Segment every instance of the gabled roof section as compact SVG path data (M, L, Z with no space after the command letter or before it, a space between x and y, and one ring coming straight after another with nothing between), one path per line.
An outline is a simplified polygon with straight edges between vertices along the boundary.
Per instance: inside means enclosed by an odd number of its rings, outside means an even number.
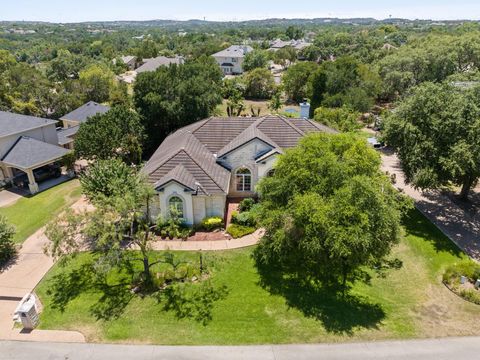
M268 145L275 149L278 145L258 128L258 124L259 124L264 120L262 118L255 122L246 129L241 133L232 141L219 151L218 156L220 158L226 155L232 151L249 142L254 139L258 139L264 142Z
M37 167L61 158L69 152L67 149L31 138L26 136L21 136L1 160L4 164L20 169L29 169Z
M148 177L151 182L156 183L178 166L181 165L190 173L206 194L227 193L231 173L216 162L216 158L199 140L195 138L187 128L184 128L167 137L142 170ZM185 178L181 179L173 179L181 183ZM173 175L179 175L176 171Z
M228 144L232 141L257 120L256 118L234 117L229 118L227 117L215 117L202 121L200 126L192 129L192 133L207 149L213 153L217 153Z
M223 50L212 55L214 57L227 57L238 58L242 58L248 53L254 50L251 46L241 45L233 45Z
M56 124L56 121L33 116L24 115L12 113L10 112L0 111L0 138L16 134L20 134L24 132L49 125Z
M276 148L274 149L273 149L264 154L263 154L256 159L257 164L258 163L263 161L269 158L274 155L281 154L283 154L283 152L281 149L277 148Z
M97 103L93 101L87 103L67 114L60 118L60 120L83 122L87 121L87 119L95 115L100 114L106 113L110 110L109 106L102 105Z
M271 115L263 118L257 125L260 130L267 135L281 148L290 148L296 146L298 141L306 134L296 126L290 120L280 116L271 116Z
M162 186L172 181L174 181L184 186L193 191L197 190L198 184L193 176L183 165L179 164L163 177L153 185L157 189Z

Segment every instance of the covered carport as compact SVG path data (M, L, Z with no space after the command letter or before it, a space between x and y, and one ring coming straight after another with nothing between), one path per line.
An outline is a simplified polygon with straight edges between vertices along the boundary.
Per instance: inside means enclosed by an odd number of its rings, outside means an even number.
M70 150L25 136L21 136L0 161L0 165L6 170L6 176L13 179L13 168L23 171L27 175L29 183L28 185L31 194L35 194L40 190L35 178L33 171L39 168L53 163L63 158Z

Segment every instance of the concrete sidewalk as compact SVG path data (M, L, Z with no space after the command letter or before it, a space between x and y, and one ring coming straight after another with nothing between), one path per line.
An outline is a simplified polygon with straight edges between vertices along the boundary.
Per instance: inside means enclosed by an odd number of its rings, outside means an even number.
M45 341L86 342L84 337L80 332L35 330L31 332L24 332L14 326L13 318L14 312L19 302L24 295L33 291L34 289L54 263L53 259L45 254L43 250L45 245L49 242L48 238L44 234L45 229L41 228L27 239L23 244L16 259L0 273L0 339L14 340ZM72 205L72 209L81 210L89 207L84 198Z
M384 153L382 156L382 169L396 175L396 182L395 187L402 190L406 194L414 199L416 207L446 235L471 257L476 260L480 261L480 219L474 217L454 203L451 199L437 191L422 192L405 183L405 178L398 157L394 154Z
M211 359L248 360L252 359L267 360L285 360L289 359L304 360L320 360L324 359L337 360L469 360L479 359L480 347L480 337L468 337L466 338L454 338L419 340L333 344L303 345L228 346L150 346L128 345L84 344L29 343L21 342L0 342L0 360L43 360L58 359L81 360L101 360L108 359L123 360L184 359L200 360Z

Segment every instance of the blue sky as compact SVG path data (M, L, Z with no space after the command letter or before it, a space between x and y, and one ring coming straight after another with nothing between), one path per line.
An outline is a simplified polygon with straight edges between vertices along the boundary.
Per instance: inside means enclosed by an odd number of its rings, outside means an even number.
M298 0L294 1L251 0L229 1L219 0L62 0L0 0L0 20L32 20L62 22L67 22L101 20L128 20L173 19L183 20L192 18L212 20L234 20L257 19L276 17L285 17L289 18L300 17L304 18L323 17L373 17L379 19L387 18L390 14L394 17L432 19L480 19L480 0L332 0ZM237 4L234 9L230 4Z

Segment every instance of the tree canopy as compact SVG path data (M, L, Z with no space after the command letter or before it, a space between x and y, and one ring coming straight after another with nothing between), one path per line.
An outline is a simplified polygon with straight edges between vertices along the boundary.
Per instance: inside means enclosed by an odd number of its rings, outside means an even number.
M452 183L461 187L461 198L466 199L472 186L476 184L480 174L480 114L478 88L470 91L460 90L448 84L425 83L413 89L412 94L398 104L397 109L385 119L384 130L384 138L387 143L395 148L400 158L407 181L421 189L434 189Z
M392 186L388 178L380 172L380 156L362 140L350 134L330 135L317 133L309 135L300 141L299 145L279 158L273 176L262 179L258 186L263 211L261 220L266 232L254 254L259 266L268 265L278 267L286 276L292 275L303 281L314 281L326 285L342 284L345 290L348 281L352 282L359 278L363 267L378 266L390 252L391 248L398 242L401 232L400 219L407 202Z
M128 163L139 163L142 155L142 146L144 138L144 129L138 114L132 110L123 106L118 106L103 114L98 114L90 118L84 123L81 124L74 141L76 157L85 159L94 160L114 158L119 158Z
M139 74L134 85L134 103L142 119L147 135L146 152L151 154L169 133L179 128L210 116L222 100L221 93L222 72L213 59L204 57L198 60L181 65L162 66L154 72L147 72Z

